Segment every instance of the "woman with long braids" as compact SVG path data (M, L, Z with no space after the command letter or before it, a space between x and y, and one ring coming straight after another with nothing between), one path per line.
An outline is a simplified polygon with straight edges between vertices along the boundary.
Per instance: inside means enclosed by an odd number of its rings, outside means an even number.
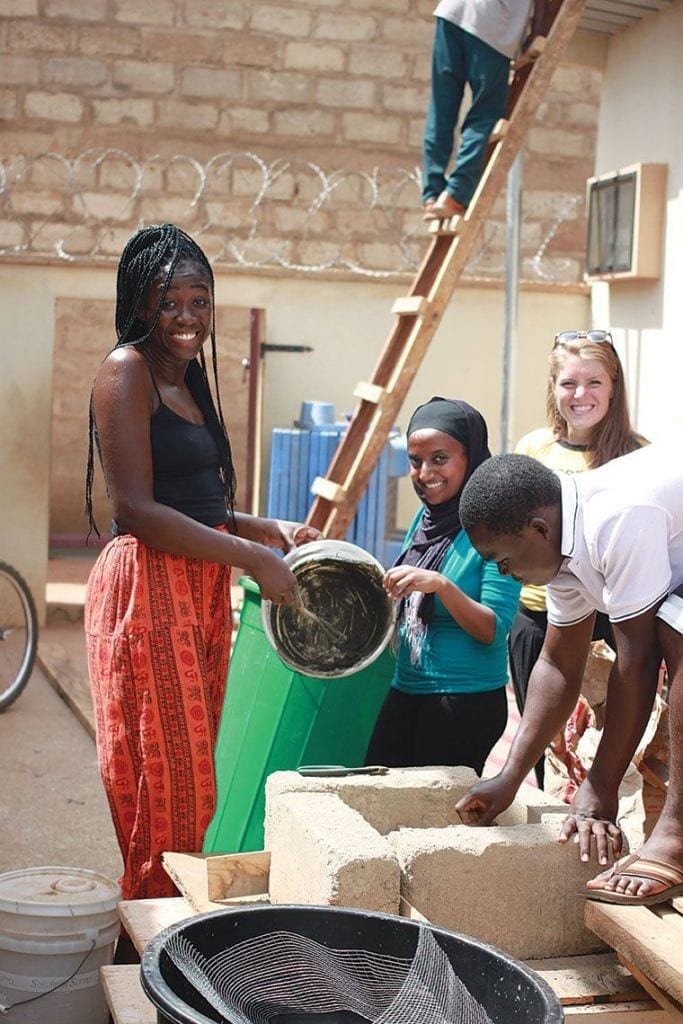
M291 571L270 548L285 550L319 536L319 531L297 524L246 516L234 511L235 479L231 454L217 387L213 273L204 253L190 237L171 224L140 229L126 244L117 270L116 343L97 372L92 392L86 502L91 529L94 447L98 449L113 510L113 540L102 550L89 579L85 613L88 664L96 716L98 761L124 863L122 888L124 899L172 895L174 887L160 864L163 850L198 852L215 809L214 746L224 693L231 633L230 565L240 566L259 583L263 596L277 603L295 601L298 587ZM203 346L210 339L216 397L212 398Z
M507 680L506 647L508 632L517 607L520 585L510 577L501 577L495 563L483 562L461 527L459 509L461 490L475 469L490 456L486 424L480 413L466 402L435 397L415 410L408 425L407 436L411 480L422 506L409 529L401 556L385 576L384 589L398 604L398 648L395 673L377 721L366 756L366 763L391 766L466 765L481 773L489 753L506 728L507 716L506 684Z

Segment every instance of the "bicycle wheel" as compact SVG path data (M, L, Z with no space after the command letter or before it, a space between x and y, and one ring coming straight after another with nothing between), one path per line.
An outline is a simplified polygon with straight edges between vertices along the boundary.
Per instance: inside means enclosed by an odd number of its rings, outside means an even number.
M0 561L0 711L4 710L16 699L27 683L34 663L37 647L38 624L34 601L27 584L18 572L9 564Z

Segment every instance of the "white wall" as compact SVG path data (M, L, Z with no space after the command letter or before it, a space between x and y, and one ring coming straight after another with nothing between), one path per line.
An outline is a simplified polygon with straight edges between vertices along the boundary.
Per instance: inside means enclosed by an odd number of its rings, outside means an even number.
M115 275L113 268L85 268L2 264L0 268L0 299L3 311L3 370L0 380L0 451L1 455L0 520L3 535L0 556L12 560L27 577L40 602L44 593L47 554L54 311L56 297L114 299ZM264 396L264 440L274 426L289 426L299 413L301 400L334 401L338 415L353 407L352 393L357 381L369 379L393 321L389 311L394 298L407 292L406 284L298 279L237 274L217 275L217 302L226 304L264 307L269 343L311 345L315 351L304 355L269 353L266 360ZM398 425L403 429L412 407L434 394L465 398L482 411L489 423L492 450L498 448L503 301L501 289L472 287L457 291L409 395ZM589 312L587 297L574 290L524 290L521 295L514 438L543 422L543 397L548 353L554 330L585 326ZM414 500L404 489L401 524L410 517ZM113 335L100 339L103 357L113 342ZM229 424L229 400L224 405Z
M668 174L662 278L655 282L618 282L608 286L601 284L593 289L593 321L596 326L612 325L619 349L630 370L631 398L638 428L652 440L666 435L673 425L683 427L683 405L680 394L680 383L683 378L683 134L681 130L681 97L683 93L683 1L610 39L608 48L598 131L596 174L606 173L637 162L668 163Z

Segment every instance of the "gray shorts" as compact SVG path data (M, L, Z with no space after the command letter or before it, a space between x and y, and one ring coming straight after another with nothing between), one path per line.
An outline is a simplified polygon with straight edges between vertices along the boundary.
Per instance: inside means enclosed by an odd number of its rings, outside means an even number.
M683 634L683 585L681 585L667 597L658 610L656 617L660 618L679 633Z

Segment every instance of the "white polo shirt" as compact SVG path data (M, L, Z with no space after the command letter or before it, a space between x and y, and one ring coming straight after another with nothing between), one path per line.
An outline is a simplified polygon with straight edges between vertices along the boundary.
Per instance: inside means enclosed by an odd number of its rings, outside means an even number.
M441 0L434 11L434 15L458 25L465 31L482 40L494 49L511 59L517 56L524 37L531 13L533 0Z
M547 587L548 622L558 626L567 626L580 621L596 610L607 613L611 621L617 622L636 617L655 605L683 583L683 463L680 447L656 444L616 459L597 469L571 476L558 473L562 489L562 529L561 550L564 560L559 574Z

